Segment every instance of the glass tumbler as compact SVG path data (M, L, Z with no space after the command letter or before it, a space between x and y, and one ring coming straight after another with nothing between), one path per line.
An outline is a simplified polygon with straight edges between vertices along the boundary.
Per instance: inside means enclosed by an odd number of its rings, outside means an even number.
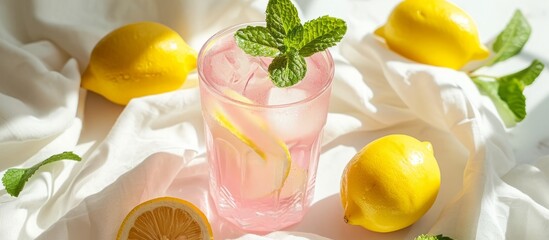
M217 33L206 42L199 53L197 66L203 118L205 122L205 135L210 176L209 191L216 205L218 214L243 229L250 231L274 231L301 221L313 198L317 166L319 160L322 132L326 122L334 70L333 59L328 51L320 52L306 58L307 70L305 78L294 86L283 88L276 88L269 77L268 68L271 58L249 56L236 45L234 37L235 31L247 25L264 25L264 23L249 23L228 28Z

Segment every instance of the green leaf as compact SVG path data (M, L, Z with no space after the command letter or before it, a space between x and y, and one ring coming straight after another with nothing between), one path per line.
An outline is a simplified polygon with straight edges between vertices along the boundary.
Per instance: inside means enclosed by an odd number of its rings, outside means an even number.
M535 59L528 67L517 72L503 76L498 77L488 76L475 76L475 70L469 75L480 91L491 99L501 118L507 127L511 127L515 125L526 117L526 98L523 92L525 87L532 84L539 76L544 68L544 64ZM531 33L531 27L520 11L517 10L510 21L502 32L498 36L492 47L496 55L484 66L490 66L496 63L501 62L520 53L520 52L528 40Z
M441 234L435 236L435 235L422 234L413 239L416 240L453 240L452 238L445 236Z
M327 16L323 16L316 19L306 22L303 27L303 35L299 45L297 48L302 56L307 57L317 52L323 51L330 47L335 46L343 37L346 32L347 28L346 23L340 19Z
M532 61L532 62L528 67L518 72L504 76L498 78L499 81L510 81L513 79L517 79L521 81L525 86L527 86L534 82L539 75L540 75L544 68L544 64L538 60L536 59Z
M525 118L526 114L526 99L522 92L525 85L518 79L514 78L509 80L503 81L499 81L498 94L501 99L506 103L509 108L514 114L516 118L516 122L520 122Z
M8 169L5 173L2 179L2 182L7 192L11 195L17 197L21 191L26 181L23 181L24 176L27 170L23 169Z
M288 47L288 48L299 49L301 48L301 43L303 39L303 36L304 28L301 24L290 31L284 40L284 45Z
M520 121L515 114L511 109L511 108L507 102L503 100L499 94L500 85L501 85L499 81L495 81L493 78L487 79L484 77L471 77L471 78L478 88L481 93L489 97L492 101L502 120L507 127L512 127L516 125L516 123Z
M20 193L24 187L26 183L35 172L42 166L46 164L61 160L71 160L80 161L81 157L71 152L64 152L59 154L54 155L43 161L29 168L15 168L7 170L2 178L2 182L8 193L13 196L17 197Z
M235 34L235 39L238 46L246 53L253 56L275 57L280 53L278 44L276 40L269 32L265 27L259 26L250 26L238 30Z
M531 33L531 28L529 24L522 14L520 10L516 10L512 18L505 28L497 37L492 47L496 54L488 64L490 66L514 56L520 52L528 40Z
M290 51L285 54L279 56L275 58L268 68L269 74L275 86L280 87L287 87L291 86L295 84L304 78L307 69L306 62L303 56L299 55L298 51Z
M542 71L544 67L543 63L537 60L533 60L531 64L526 68L515 73L496 78L497 82L497 97L506 105L508 110L512 112L514 116L514 122L520 122L527 116L526 107L526 98L523 93L525 87L533 83ZM493 86L490 90L491 98L494 99L495 90Z
M280 46L284 45L284 39L290 31L296 27L301 25L301 21L298 15L297 9L290 0L269 0L266 11L266 22L267 28L272 35L277 41Z

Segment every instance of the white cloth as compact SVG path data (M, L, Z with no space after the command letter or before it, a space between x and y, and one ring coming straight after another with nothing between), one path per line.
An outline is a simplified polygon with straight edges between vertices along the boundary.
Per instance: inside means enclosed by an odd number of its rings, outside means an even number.
M101 37L118 26L140 20L159 21L178 31L192 47L198 50L208 37L220 29L237 23L262 20L266 1L235 0L217 1L82 1L56 1L0 1L0 157L0 176L7 168L20 166L27 167L54 153L73 150L83 156L82 162L64 161L45 166L32 177L18 198L10 197L4 189L0 190L0 239L113 239L120 223L128 211L139 203L157 196L171 195L193 202L208 216L217 239L410 239L422 233L444 234L457 239L547 239L549 233L549 166L549 133L546 129L549 102L547 69L526 93L529 101L527 119L512 130L504 128L489 100L481 96L470 80L461 72L413 63L388 50L371 32L384 21L389 11L398 1L358 1L303 0L298 2L304 20L327 14L345 19L349 26L348 34L339 47L332 49L336 62L336 74L317 178L317 188L313 204L302 222L285 230L261 236L241 232L217 217L208 196L203 128L196 75L191 75L183 88L174 92L135 99L126 107L115 105L92 93L79 89L79 78L88 61L92 48ZM442 182L440 193L433 207L422 219L409 228L389 234L379 234L343 223L339 196L339 182L345 163L370 140L390 133L404 133L432 142L441 168ZM547 63L548 51L542 49L548 40L549 34L542 35L549 7L540 0L523 2L487 0L480 5L459 1L476 19L486 19L488 23L478 22L484 40L491 39L510 17L513 10L520 6L533 25L534 33L522 56L532 54ZM500 6L501 14L482 16L491 9L490 3ZM526 61L516 60L509 68L519 69Z

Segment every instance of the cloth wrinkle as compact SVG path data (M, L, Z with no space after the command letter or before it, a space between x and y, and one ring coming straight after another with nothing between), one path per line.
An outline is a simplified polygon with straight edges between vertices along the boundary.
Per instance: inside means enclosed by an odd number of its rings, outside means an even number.
M17 199L0 190L0 239L113 239L124 216L137 204L158 196L176 196L192 202L209 217L216 239L318 239L411 239L422 233L444 234L455 239L546 239L549 234L549 198L543 189L549 188L549 158L539 146L531 161L517 154L516 132L506 128L491 102L481 94L465 72L416 63L390 50L381 38L372 33L399 0L369 1L343 0L335 4L329 0L296 0L300 14L319 16L334 13L348 22L348 33L338 46L330 49L336 66L328 117L324 130L315 197L308 216L322 216L326 219L308 219L290 228L263 235L242 232L218 217L208 191L208 168L197 75L190 75L185 85L176 91L133 99L128 105L114 110L114 105L95 93L89 93L80 87L80 78L89 61L92 48L109 31L126 24L139 21L156 21L173 28L196 50L217 31L234 24L264 20L266 1L241 0L227 1L198 1L182 0L166 2L134 1L130 4L122 1L61 0L54 4L49 1L24 0L0 2L0 122L0 155L6 157L0 163L0 176L10 167L28 167L48 156L63 151L74 151L83 157L81 162L63 161L41 168L28 182ZM339 194L341 173L346 163L362 147L377 137L394 133L407 134L432 143L443 177L437 201L421 220L404 231L386 234L370 232L334 219L342 218L338 203L329 202ZM100 129L84 129L111 116L105 114L118 114L98 135L85 135ZM509 10L512 0L486 0ZM320 220L330 219L330 228L314 228ZM544 113L540 110L536 127L543 126ZM537 132L537 136L540 145L549 137ZM533 26L539 26L540 15L535 15ZM525 16L532 17L531 10L525 7ZM525 1L524 6L538 6ZM457 1L468 7L467 1Z

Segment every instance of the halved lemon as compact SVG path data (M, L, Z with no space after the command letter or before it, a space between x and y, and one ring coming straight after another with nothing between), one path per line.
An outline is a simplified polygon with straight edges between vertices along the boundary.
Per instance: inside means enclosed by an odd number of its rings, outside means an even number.
M140 240L151 239L195 239L199 240L208 239L213 239L213 235L211 227L205 215L195 206L189 202L178 198L170 197L159 197L142 203L133 208L127 215L119 228L117 239L121 240L132 239Z

